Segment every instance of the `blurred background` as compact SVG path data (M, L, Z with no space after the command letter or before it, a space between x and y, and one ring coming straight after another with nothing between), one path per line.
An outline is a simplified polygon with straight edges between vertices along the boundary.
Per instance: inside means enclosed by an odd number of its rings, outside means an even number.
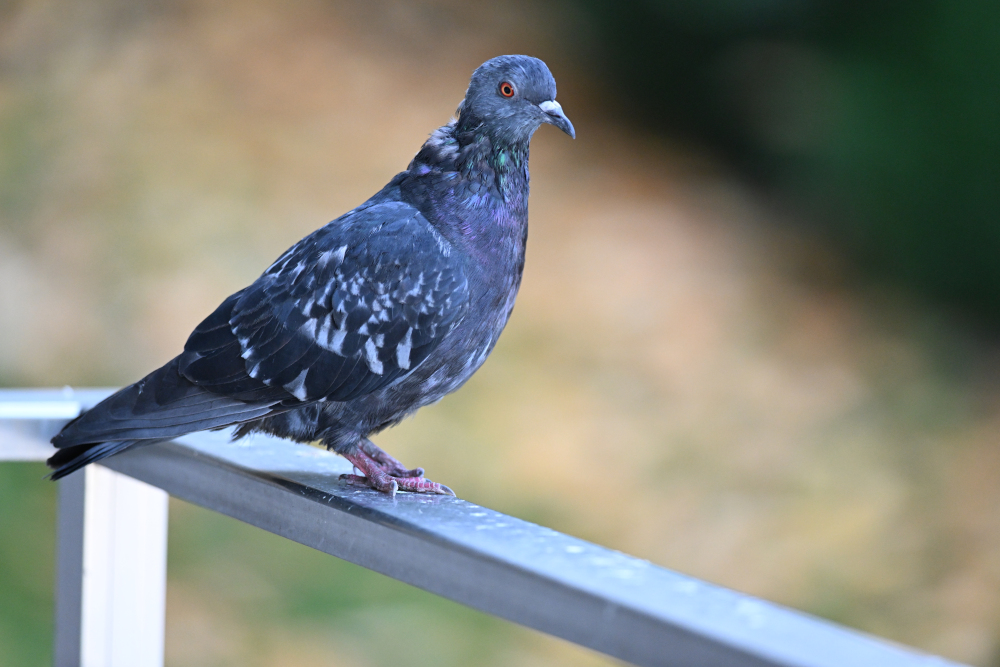
M529 53L548 61L579 139L543 127L533 143L532 223L524 285L512 321L490 361L463 390L377 439L384 448L471 500L721 584L978 666L1000 667L1000 6L991 0L686 0L523 2L273 0L7 0L0 3L0 386L122 385L175 356L190 330L228 294L249 283L292 242L369 197L406 164L432 130L449 120L476 65L501 53ZM464 608L196 507L171 501L166 663L177 666L415 665L608 665L609 659ZM0 665L50 665L55 489L39 464L0 464Z

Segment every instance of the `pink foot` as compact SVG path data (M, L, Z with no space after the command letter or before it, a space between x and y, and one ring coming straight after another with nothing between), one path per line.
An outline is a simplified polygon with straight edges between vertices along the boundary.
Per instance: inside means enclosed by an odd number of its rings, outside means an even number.
M351 484L375 489L393 496L399 490L414 492L455 496L454 492L448 487L431 481L422 477L423 469L406 470L398 461L368 441L369 445L381 454L381 461L367 451L368 447L364 445L353 453L343 454L364 475L344 474L339 477Z
M420 467L412 469L407 469L402 463L373 443L370 439L364 438L361 442L361 447L364 453L374 460L385 472L394 477L423 477L424 473L424 469Z

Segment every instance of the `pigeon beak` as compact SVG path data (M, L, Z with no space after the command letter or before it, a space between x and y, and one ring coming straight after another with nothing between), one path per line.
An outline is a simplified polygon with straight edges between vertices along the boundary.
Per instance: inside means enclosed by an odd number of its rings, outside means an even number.
M538 106L545 113L546 117L545 122L552 124L562 130L571 137L575 139L575 130L571 122L564 113L560 104L553 100L542 101Z

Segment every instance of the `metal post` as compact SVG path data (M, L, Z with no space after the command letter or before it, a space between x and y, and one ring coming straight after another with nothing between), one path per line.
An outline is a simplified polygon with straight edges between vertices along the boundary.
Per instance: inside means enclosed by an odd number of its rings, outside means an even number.
M168 495L162 490L100 466L92 465L60 481L59 495L55 659L55 667L163 667Z

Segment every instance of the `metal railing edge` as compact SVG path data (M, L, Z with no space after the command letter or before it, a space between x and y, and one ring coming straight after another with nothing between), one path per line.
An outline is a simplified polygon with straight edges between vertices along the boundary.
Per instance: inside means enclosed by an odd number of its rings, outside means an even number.
M956 664L789 609L677 574L633 558L461 501L440 497L420 497L388 502L379 494L338 484L330 460L317 461L292 454L299 446L269 438L263 449L274 446L277 471L258 466L268 458L248 448L222 445L219 437L197 434L169 443L127 452L103 462L107 467L165 490L171 494L462 603L634 663L645 665L765 665L791 667L824 667L847 664L909 667ZM18 422L32 439L44 438L60 421L40 405L61 402L86 407L111 391L106 389L64 390L0 390L0 424ZM502 521L509 520L508 532L527 554L502 554L490 539L464 544L446 522L466 522L477 514L480 524L472 525L473 533L504 532ZM634 595L636 582L605 575L608 567L630 572L625 565L641 573L645 567L663 599L642 600ZM556 570L537 565L551 556L534 553L531 540L548 540L567 551L557 554L559 563L580 561L568 581ZM287 507L281 519L252 514L264 497L296 507L302 514L297 528L279 523L288 520ZM414 520L415 513L400 511L416 503L443 522L432 530ZM30 407L18 421L14 403ZM237 502L251 487L253 496Z

